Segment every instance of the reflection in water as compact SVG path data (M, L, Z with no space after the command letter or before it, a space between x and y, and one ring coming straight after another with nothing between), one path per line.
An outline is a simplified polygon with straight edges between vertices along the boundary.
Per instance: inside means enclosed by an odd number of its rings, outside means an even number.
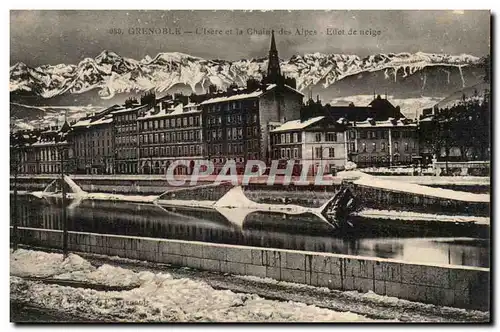
M68 210L69 230L90 232L189 240L313 251L339 253L356 255L398 259L413 262L441 263L474 266L489 266L489 241L485 239L471 238L471 234L465 234L460 237L449 237L449 230L442 230L431 237L401 237L394 224L386 225L384 221L378 223L377 227L368 227L333 231L313 215L290 215L260 212L252 213L247 217L242 229L235 226L225 217L215 210L197 209L162 209L154 205L99 201L83 201L79 206ZM53 229L62 229L60 203L53 200L40 199L30 196L18 196L18 204L19 226Z

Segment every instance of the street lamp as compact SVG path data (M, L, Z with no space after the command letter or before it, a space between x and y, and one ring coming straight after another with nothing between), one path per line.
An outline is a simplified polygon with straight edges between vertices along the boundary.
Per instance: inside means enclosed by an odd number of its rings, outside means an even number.
M63 251L64 257L68 257L68 229L66 211L66 199L65 176L64 172L65 160L65 155L68 150L64 145L60 145L59 148L60 161L61 193L62 197L61 204L61 210L62 208L61 214L63 226Z

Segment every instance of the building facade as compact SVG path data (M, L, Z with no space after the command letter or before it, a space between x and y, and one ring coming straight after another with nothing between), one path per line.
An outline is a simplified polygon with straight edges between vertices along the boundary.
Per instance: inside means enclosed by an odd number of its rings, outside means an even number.
M11 146L12 158L11 163L17 168L17 172L23 174L57 174L61 172L61 165L65 172L74 172L73 157L73 150L72 146L68 141L68 134L70 131L70 125L65 121L61 126L54 126L41 130L36 130L21 132L15 135L17 142L15 146Z
M115 174L115 162L114 135L113 116L112 112L122 108L118 106L114 106L95 114L81 119L72 125L72 129L70 137L70 143L74 148L75 172L82 174Z
M184 106L180 103L175 106L161 102L152 108L144 111L140 113L137 119L139 131L139 157L138 172L144 174L165 174L171 163L177 160L186 160L190 162L185 166L180 165L174 169L174 174L190 174L195 160L199 159L203 159L204 152L203 121L201 109L195 104L189 103Z
M322 171L334 174L339 170L343 169L347 160L346 132L347 123L344 119L336 121L323 116L319 116L304 121L298 120L289 121L271 131L270 135L272 155L274 160L279 160L283 165L290 160L295 160L294 173L299 175L305 165L310 169L309 174L317 174L320 164L327 168Z
M199 103L203 111L204 127L204 134L206 138L206 157L214 163L216 172L220 170L227 160L233 160L236 164L237 172L243 172L247 160L260 160L270 163L271 159L271 145L269 139L270 131L273 123L282 123L288 120L299 118L304 96L294 88L294 81L283 76L280 69L278 53L273 32L271 39L267 74L261 82L248 83L246 88L231 88L224 92L216 93Z
M370 119L360 122L351 123L347 133L347 146L349 159L355 162L360 168L367 167L385 167L401 165L408 165L415 162L419 155L419 145L417 125L414 121L404 118L399 120L391 119L384 121L377 121Z
M148 104L127 103L123 109L112 111L114 128L114 169L117 174L137 174L139 157L138 152L139 147L138 142L138 124L137 120L139 112L147 110L151 106Z

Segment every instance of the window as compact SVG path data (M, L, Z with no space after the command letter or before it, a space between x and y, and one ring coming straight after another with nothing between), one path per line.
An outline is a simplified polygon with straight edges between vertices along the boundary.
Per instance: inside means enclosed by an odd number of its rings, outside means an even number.
M280 143L283 143L281 144L285 143L285 134L281 134L281 138Z
M354 131L349 131L349 139L355 139L356 137L356 132Z
M383 142L381 144L381 151L385 151L386 149L386 144L387 143Z
M321 140L321 133L316 133L315 136L315 140L316 142L320 142Z
M400 138L400 132L398 131L393 131L392 133L392 137L396 139Z
M349 147L349 151L351 152L355 152L356 150L356 146L354 142L353 142L351 143L350 143Z
M372 152L376 152L376 143L374 143L376 142L372 143Z
M366 143L363 143L362 146L362 152L366 152Z
M329 148L328 150L329 154L329 158L334 158L335 156L335 149L333 148Z
M230 140L232 139L232 135L231 134L232 132L230 128L228 128L227 131L227 139Z
M294 150L293 157L294 159L298 159L299 158L298 153L298 148L294 148L293 152Z
M281 150L281 159L284 159L285 157L285 150L283 147Z
M320 147L316 147L315 150L315 158L322 158L322 148Z
M394 149L395 151L399 151L399 146L398 142L394 142Z
M336 133L328 133L326 134L326 138L325 140L329 142L333 142L337 141L337 138Z
M360 131L360 138L362 139L366 139L367 137L367 132L365 131Z
M298 134L297 133L293 133L293 138L292 142L298 142Z
M185 128L188 124L187 118L185 116L183 119L183 125Z
M407 152L409 151L409 144L407 143L405 143L404 147L404 151Z
M290 148L287 148L286 151L286 158L289 159L291 158L291 153Z
M290 135L292 134L288 133L287 133L285 137L286 139L286 143L290 143Z

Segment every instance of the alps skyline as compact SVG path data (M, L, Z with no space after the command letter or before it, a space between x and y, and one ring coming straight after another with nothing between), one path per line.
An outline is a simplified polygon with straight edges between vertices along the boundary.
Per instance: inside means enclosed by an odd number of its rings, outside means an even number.
M102 50L111 50L125 57L140 59L163 52L180 52L208 59L220 59L232 61L266 56L269 44L269 35L265 32L285 30L291 33L277 34L277 45L282 59L288 59L293 56L319 52L329 54L355 54L361 57L379 53L394 53L407 52L444 53L456 55L464 53L480 57L488 55L490 46L489 11L267 11L121 11L11 11L11 65L21 61L33 67L49 64L77 63L85 58L97 56ZM129 34L130 28L178 29L182 34ZM233 35L189 33L195 29L221 31L233 30ZM350 29L361 31L381 31L377 36L347 35ZM328 35L327 30L346 30L344 35ZM296 30L315 32L310 34L297 35ZM122 29L122 34L113 33L113 29ZM237 36L236 29L242 30L243 34Z

